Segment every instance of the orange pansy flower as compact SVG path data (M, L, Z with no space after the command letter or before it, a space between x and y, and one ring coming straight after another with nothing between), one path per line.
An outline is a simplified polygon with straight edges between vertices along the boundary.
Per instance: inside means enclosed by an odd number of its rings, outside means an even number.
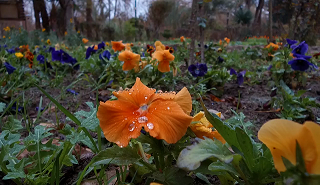
M199 123L191 124L189 126L198 138L204 139L204 137L210 138L213 139L217 139L223 143L224 145L226 142L224 139L217 130L212 131L213 126L212 125L206 118L204 112L200 111L199 113L194 116L192 122L197 122ZM215 115L217 115L220 117L221 117L221 113L220 112Z
M84 44L88 43L89 40L85 38L83 38L82 41Z
M169 72L170 70L170 62L174 60L175 56L171 54L169 50L161 50L163 49L159 46L158 46L152 56L154 58L158 60L159 62L158 66L158 70L161 72Z
M29 60L29 62L33 62L34 56L32 52L28 51L27 51L25 55L25 58Z
M165 46L159 41L156 41L155 44L156 50L158 46L159 46L158 50L159 49L165 50Z
M269 48L272 47L274 51L278 50L279 49L279 45L275 44L271 42L272 43L270 43L266 46L265 47L265 48Z
M121 42L123 41L111 41L112 47L112 48L115 52L118 51L123 51L121 50L125 49L125 45Z
M229 38L225 37L224 39L227 43L228 45L230 41L230 39Z
M119 99L113 101L101 102L97 114L97 116L100 121L100 126L104 133L106 139L117 144L121 147L126 147L128 144L131 138L135 138L139 137L142 127L153 137L157 139L162 139L169 143L176 143L186 132L188 127L191 122L192 118L189 114L192 108L192 103L191 96L185 87L179 92L176 95L174 92L168 93L156 93L156 90L149 88L142 83L139 78L136 78L136 81L132 89L120 91L112 93Z
M302 125L298 123L288 120L278 119L274 119L264 124L260 129L258 133L258 137L270 150L273 157L274 164L279 173L287 170L283 162L282 157L288 159L292 164L296 165L296 142L298 142L301 149L306 169L309 174L315 174L319 175L320 173L320 126L316 123L308 121Z
M219 43L219 45L222 45L222 40L220 40Z
M140 55L134 53L129 50L124 50L126 51L121 52L118 57L119 60L124 62L123 66L122 67L123 70L125 71L132 70L134 67L139 65L140 57Z
M184 36L181 36L180 39L181 42L184 42L185 40Z

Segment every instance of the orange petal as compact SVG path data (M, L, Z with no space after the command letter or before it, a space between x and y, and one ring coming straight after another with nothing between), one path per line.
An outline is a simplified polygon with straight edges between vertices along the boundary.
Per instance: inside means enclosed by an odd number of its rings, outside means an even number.
M119 61L123 61L127 60L128 54L129 51L124 51L120 53L118 57Z
M158 69L159 71L164 73L165 72L169 72L170 70L169 61L160 61L158 65Z
M283 163L281 156L282 156L289 160L292 164L296 164L296 140L303 126L295 122L289 120L275 119L270 121L269 121L263 125L260 129L258 133L258 137L270 150L272 154L275 166L279 173L280 172L287 171Z
M319 175L320 173L320 138L320 128L319 124L312 122L308 121L306 122L305 122L303 126L307 128L312 136L312 138L315 143L315 148L317 157L316 159L311 166L309 171L307 171L311 174L315 174Z
M195 134L198 138L204 139L204 137L206 137L212 139L213 139L215 135L214 134L211 128L207 128L207 127L200 123L195 123L197 124L191 124L190 127L191 129Z
M190 94L187 88L185 87L182 89L175 95L174 99L175 103L176 101L182 109L186 114L190 115L190 114L192 110L192 99Z
M164 54L166 58L166 60L170 62L171 61L173 61L175 57L173 57L175 56L171 54L168 50L164 50Z
M158 60L158 61L162 61L163 59L163 53L164 55L163 51L157 51L153 53L152 56L154 58Z
M225 140L217 130L216 130L212 132L214 138L218 140L224 144L227 142Z
M148 122L147 127L145 127L146 131L150 133L151 136L156 138L165 140L168 143L175 143L179 140L185 135L186 131L192 120L192 117L187 115L175 101L169 100L160 100L152 102L149 107L148 112L146 116L148 117ZM150 123L152 125L150 128Z
M125 61L122 67L123 72L124 71L128 71L131 70L138 65L138 63L134 63L134 61L130 61L132 60L128 61Z
M133 87L129 90L128 90L113 92L113 96L114 94L118 99L119 100L126 101L135 105L138 107L137 109L142 106L148 103L153 95L155 94L155 89L153 89L149 88L142 83L140 79L141 78L136 78L136 81Z
M131 138L135 138L139 137L141 128L144 125L136 124L136 115L133 114L134 111L138 109L137 106L127 101L116 100L114 101L100 102L100 105L98 109L97 116L100 121L100 126L105 136L108 141L116 143L119 147L126 147L128 144Z
M205 112L201 111L200 112L193 116L193 118L192 122L199 122L204 115L204 113Z

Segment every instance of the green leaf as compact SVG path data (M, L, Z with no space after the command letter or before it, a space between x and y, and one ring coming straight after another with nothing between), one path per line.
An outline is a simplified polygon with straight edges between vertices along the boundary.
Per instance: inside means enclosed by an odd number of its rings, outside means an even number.
M0 102L0 113L2 113L6 107L6 104L2 102Z
M218 140L213 141L212 139L205 138L204 140L196 138L197 143L194 144L182 150L177 160L177 166L180 168L188 170L194 170L198 168L200 166L201 162L209 158L214 157L226 163L228 163L232 162L233 158L233 156L229 149Z
M232 165L219 161L215 162L214 162L209 165L208 169L214 172L219 171L224 171L229 172L235 175L240 176L240 175Z
M211 184L206 176L200 173L196 173L196 177L197 177L208 184Z
M121 148L117 146L112 147L98 153L85 168L81 174L77 182L77 185L80 185L82 180L83 179L85 174L87 174L87 169L94 166L101 165L115 164L120 166L121 165L129 165L134 163L141 159L142 158L138 155L138 151L136 149L129 146L125 147L126 148Z
M81 110L75 113L74 114L79 121L81 122L81 126L92 131L96 131L96 130L99 125L99 121L96 115L97 111L97 109L92 102L86 102L90 109L90 111L88 112ZM71 119L69 118L68 118L69 120Z
M3 130L7 130L11 132L12 133L16 133L20 130L23 129L23 125L22 127L21 121L20 121L16 119L15 120L13 115L10 115L9 117L8 115L8 119L5 123L2 128Z
M235 130L230 126L225 123L222 122L220 118L217 115L209 113L205 106L202 99L201 100L200 98L202 107L205 113L205 116L207 119L213 126L221 135L226 141L230 146L234 146L238 148L240 148L237 138Z
M289 95L293 96L294 94L294 92L285 84L283 80L280 80L280 85L285 92Z
M185 185L192 184L193 179L190 177L186 175L188 174L184 171L176 167L172 167L174 166L167 168L166 167L162 173L158 171L152 174L152 178L156 179L156 180L160 181L165 185L178 185L182 184Z
M239 148L243 154L243 156L250 170L252 171L252 169L255 164L254 162L255 158L253 150L253 146L252 141L246 133L241 128L237 127L236 128L236 134L240 148Z
M20 178L25 178L26 175L25 174L23 171L19 171L17 172L9 172L5 177L4 175L3 180L15 179Z

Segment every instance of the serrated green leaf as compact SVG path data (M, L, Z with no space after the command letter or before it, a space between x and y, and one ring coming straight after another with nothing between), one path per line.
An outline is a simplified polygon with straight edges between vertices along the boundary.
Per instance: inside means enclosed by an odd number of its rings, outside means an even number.
M74 114L77 119L81 122L81 126L92 131L96 131L96 130L99 125L99 121L96 115L97 114L97 110L93 103L91 102L86 102L86 104L90 107L90 111L88 112L81 110L75 113ZM72 119L68 118L66 119L70 120Z
M198 168L200 166L201 162L209 158L214 157L226 163L230 163L233 159L233 155L228 149L225 145L224 145L218 140L213 141L212 139L205 138L204 140L196 138L197 141L198 142L182 150L177 160L177 166L180 168L188 170L194 170Z
M4 175L3 180L15 179L20 178L25 178L26 175L25 174L23 171L19 171L17 172L9 172L5 177Z
M22 122L16 119L14 119L13 115L9 115L11 116L8 116L8 120L5 123L2 128L3 130L7 130L11 132L11 133L15 133L22 129L23 129L23 127L21 123Z

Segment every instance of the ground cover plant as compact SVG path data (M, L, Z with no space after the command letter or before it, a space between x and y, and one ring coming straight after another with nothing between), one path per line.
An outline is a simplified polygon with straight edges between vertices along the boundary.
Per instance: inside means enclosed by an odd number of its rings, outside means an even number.
M214 40L195 39L182 35L177 38L171 38L171 34L168 30L163 33L164 40L129 42L127 38L121 40L89 39L80 32L69 28L61 38L45 29L29 32L21 28L17 28L6 26L0 41L0 169L1 183L16 184L165 184L320 184L320 97L319 48L310 47L307 40L294 40L289 37L249 36L240 41L224 37ZM206 27L207 20L199 17L197 28L202 32ZM249 15L241 10L235 14L239 17ZM200 1L199 8L210 1ZM242 24L247 25L246 20L236 19ZM131 32L125 33L129 37Z

